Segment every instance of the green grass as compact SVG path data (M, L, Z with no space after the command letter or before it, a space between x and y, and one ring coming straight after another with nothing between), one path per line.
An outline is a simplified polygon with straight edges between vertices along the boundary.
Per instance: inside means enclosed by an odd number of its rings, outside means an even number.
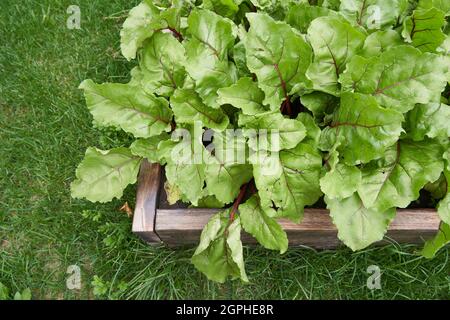
M126 82L132 65L124 60L119 54L119 28L126 10L137 2L122 0L29 1L1 0L0 5L0 277L0 282L10 289L11 294L30 287L34 299L123 298L231 298L256 299L260 298L289 299L415 299L422 298L441 299L450 297L449 250L443 250L432 262L417 256L415 247L394 245L352 253L346 249L318 253L308 249L293 249L283 256L260 249L245 249L247 270L251 283L230 282L220 285L209 282L193 268L189 261L192 250L173 250L149 247L131 234L131 220L117 209L126 201L134 203L134 186L127 190L123 200L101 205L70 199L69 184L74 178L74 170L89 145L105 148L128 143L128 137L121 133L93 128L81 94L77 87L83 79L91 78L99 82L107 81ZM67 7L71 4L79 4L82 15L82 30L66 29ZM67 268L77 264L82 270L82 290L74 291L66 289ZM370 291L366 286L369 265L378 265L382 271L381 290Z

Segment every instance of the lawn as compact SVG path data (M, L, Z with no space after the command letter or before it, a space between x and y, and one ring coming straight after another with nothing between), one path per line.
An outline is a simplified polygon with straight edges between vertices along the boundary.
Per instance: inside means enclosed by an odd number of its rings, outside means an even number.
M348 249L317 252L310 249L293 249L283 256L260 249L245 248L246 266L251 283L229 282L221 286L207 281L190 263L191 250L174 250L150 247L131 234L131 220L119 209L126 200L133 206L135 199L135 187L128 188L122 200L103 205L70 199L69 189L76 167L88 146L93 145L103 149L129 144L129 137L119 132L95 129L78 86L83 79L91 78L98 82L125 82L134 63L127 63L119 52L119 30L127 12L137 1L115 0L32 0L26 1L0 0L0 283L9 288L10 294L30 288L33 299L91 299L98 298L121 299L346 299L446 299L450 297L450 278L449 249L442 250L434 260L429 261L417 255L418 247L393 244L382 248L371 248L354 254ZM66 27L67 7L74 4L81 8L81 30L70 30ZM67 269L73 264L81 268L81 290L71 290L66 287ZM366 285L368 276L367 267L377 264L381 271L381 289L371 291Z

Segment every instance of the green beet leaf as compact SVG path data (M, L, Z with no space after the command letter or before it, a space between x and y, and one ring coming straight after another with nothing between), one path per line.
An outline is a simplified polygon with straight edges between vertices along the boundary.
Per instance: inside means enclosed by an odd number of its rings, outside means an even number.
M417 7L417 9L428 9L433 8L433 7L442 11L448 16L450 15L450 2L446 0L419 0Z
M375 242L382 240L387 230L390 223L395 216L396 212L395 208L391 208L384 211L379 211L375 209L367 209L363 204L359 197L356 193L344 200L325 198L332 219L338 230L338 238L354 251L363 249Z
M238 42L233 48L231 54L232 52L232 57L238 71L239 78L240 77L251 77L251 74L247 67L246 52L245 46L243 42Z
M204 0L203 2L203 6L204 8L215 12L222 16L228 17L229 18L233 18L235 14L236 15L239 10L239 5L242 0L234 1L236 0Z
M402 35L407 42L411 42L413 46L424 52L434 52L439 45L444 41L445 35L442 31L442 29L446 23L445 18L445 14L440 10L433 7L427 10L420 9L414 11L412 16L408 17L404 22Z
M205 169L207 187L211 195L214 195L220 202L227 204L233 202L239 192L241 186L252 178L252 169L250 165L240 164L226 164L221 163L214 158L214 163L208 164Z
M112 83L96 84L91 80L85 80L79 87L84 90L87 105L96 123L102 126L111 126L123 129L125 131L130 133L139 138L146 138L160 134L165 131L170 131L170 122L172 118L172 112L169 107L166 99L144 92L141 88L128 84L120 84Z
M356 192L361 182L361 172L358 168L354 166L350 166L343 164L338 164L328 172L321 178L320 182L320 186L322 191L328 198L333 199L343 199L352 196L354 192Z
M150 162L156 163L162 161L161 153L159 149L159 145L162 141L166 141L171 137L167 133L163 133L163 134L145 139L138 139L133 142L130 147L131 152L135 155L146 159ZM161 162L164 163L164 161Z
M408 7L408 0L341 0L340 8L340 12L349 19L359 25L371 30L389 27L397 23L402 14L405 12Z
M218 90L218 103L222 105L227 104L232 105L237 108L242 109L243 113L247 115L255 115L269 110L263 103L265 97L264 93L252 79L247 77L242 77L244 78L239 79L237 83L231 86L226 88L222 88Z
M322 194L319 185L320 174L322 166L322 158L320 153L313 145L306 143L300 143L295 148L272 154L257 153L253 155L254 168L253 172L263 207L277 209L277 217L286 217L294 221L298 222L302 219L305 206L314 204L319 199Z
M254 195L243 204L239 206L239 210L241 222L243 229L255 237L261 245L268 249L274 250L278 250L283 254L288 248L288 239L286 233L274 218L270 217L261 206L259 196Z
M314 117L319 121L323 119L326 116L332 114L339 105L340 99L332 95L317 91L311 93L303 95L300 98L301 102L304 106L306 108L313 113Z
M106 202L110 201L114 198L121 198L124 190L128 185L136 182L140 164L141 158L133 155L128 148L118 148L107 151L100 150L95 148L88 148L86 152L85 157L76 170L76 180L71 183L71 193L73 198L85 198L90 201L95 202Z
M438 214L441 219L445 224L450 225L450 191L449 187L450 183L450 157L449 159L450 154L449 151L448 151L444 153L445 168L444 169L445 186L446 190L445 189L446 194L444 198L440 201L437 207Z
M366 36L365 32L353 26L343 18L336 16L327 16L318 18L313 21L308 29L308 37L314 52L314 60L307 72L308 78L313 82L313 89L335 95L339 95L340 91L340 87L338 81L340 75L345 69L347 63L353 55L355 55L363 46Z
M195 267L202 272L211 280L223 283L230 277L233 279L239 278L246 282L248 281L244 266L242 245L240 237L241 233L241 228L240 219L238 216L232 223L229 218L230 214L230 210L226 210L213 216L205 227L200 238L200 243L195 252L191 260Z
M205 181L205 164L209 155L203 145L201 140L202 130L197 124L186 128L181 128L174 134L177 139L166 141L160 144L158 147L160 154L160 158L167 162L166 169L166 177L170 184L177 186L188 201L195 205L197 205L199 199L203 198L203 189Z
M448 224L450 224L450 193L447 186L447 193L445 197L440 201L437 207L437 209L440 219L444 222ZM446 178L447 184L449 183L450 179L450 172L446 172Z
M285 0L281 1L277 0L249 0L257 10L259 12L263 12L267 13L272 17L277 20L284 20L288 12L291 7L299 2L298 0Z
M207 188L210 195L214 195L217 199L223 203L230 203L238 196L241 186L251 180L252 176L252 168L247 160L248 150L243 136L235 135L231 132L214 132L214 156L211 155L205 169Z
M120 33L121 37L121 50L124 57L128 60L134 59L146 40L151 38L155 34L164 32L170 34L182 42L183 38L181 25L182 16L185 16L190 10L191 5L190 1L174 1L171 7L162 10L155 1L145 0L140 4L131 10L123 25L122 29Z
M391 29L386 30L381 30L371 33L366 39L363 47L359 54L365 57L377 56L391 48L397 46L404 44L401 37L399 33Z
M356 56L348 63L346 71L340 78L343 90L369 94L375 97L381 106L404 113L414 108L415 104L420 103L440 102L440 95L446 86L450 63L446 62L444 57L429 53L422 54L418 49L404 45L390 48L377 57L367 58Z
M419 196L419 192L427 183L436 181L440 176L443 170L442 150L439 144L431 140L426 140L419 142L414 142L407 140L402 140L388 150L382 159L372 162L361 169L362 173L362 180L358 189L358 193L366 208L372 208L382 211L392 207L405 208L409 205L411 201L416 200Z
M306 137L304 141L305 142L317 147L320 139L321 131L320 127L318 125L315 121L312 115L311 115L307 113L301 113L297 116L296 120L300 121L304 126L306 129Z
M285 149L290 149L294 147L306 137L306 129L302 122L294 119L287 119L277 112L272 112L263 114L245 121L246 130L243 131L244 135L249 138L248 145L249 143L250 148L256 151L258 150L279 151Z
M368 95L356 94L346 92L342 94L340 107L334 113L331 124L322 131L320 145L323 150L330 151L335 144L339 144L337 149L346 164L351 165L370 162L368 161L382 157L386 149L397 141L402 131L402 126L403 116L399 112L383 108L379 106L374 97Z
M286 23L276 21L266 14L254 13L248 13L246 16L250 23L250 29L245 39L245 43L247 58L247 64L250 71L257 75L259 87L265 92L265 97L264 104L269 105L272 110L278 109L282 101L290 100L289 95L296 92L309 85L305 73L312 59L312 54L311 49L302 36L293 29Z
M196 120L202 122L203 126L215 129L222 130L226 129L229 123L229 119L221 110L212 108L205 105L199 95L194 90L186 89L177 89L171 98L170 104L174 113L176 122L181 123L193 124Z
M148 1L144 1L130 11L128 16L123 25L121 32L121 50L124 57L128 60L135 59L137 50L142 46L144 41L150 37L156 29L157 30L160 26L159 16L160 10Z
M429 240L425 243L424 247L421 252L422 255L427 258L430 259L434 258L437 252L445 246L450 243L450 225L443 222L440 226L439 230L435 237L433 239Z
M237 81L237 69L235 65L228 61L228 54L233 47L237 34L236 27L231 20L222 17L208 10L195 10L189 15L188 22L188 30L191 36L189 40L186 44L186 60L185 67L191 77L195 82L195 89L207 105L214 108L218 108L217 97L217 90L221 88L230 86Z
M418 141L422 140L426 137L432 138L443 137L450 137L450 124L448 120L450 117L450 106L443 103L431 103L427 104L418 104L413 110L408 113L406 125L408 134L413 140Z
M190 205L192 206L190 207L203 208L213 208L215 209L224 207L224 203L223 203L216 198L215 196L207 195L205 196L203 196L198 202L197 206Z
M312 21L317 18L330 15L332 16L337 15L337 13L324 7L310 5L306 3L301 3L293 5L290 9L286 17L286 22L293 27L297 29L302 33L306 33Z
M140 65L142 76L141 83L147 91L157 93L158 95L169 96L178 88L183 86L186 73L184 68L185 60L185 53L183 45L174 37L170 34L166 33L157 33L145 43L142 54Z

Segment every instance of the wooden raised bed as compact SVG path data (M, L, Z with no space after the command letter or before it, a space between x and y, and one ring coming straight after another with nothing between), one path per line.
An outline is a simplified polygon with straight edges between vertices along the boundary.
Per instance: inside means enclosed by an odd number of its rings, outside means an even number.
M198 243L201 232L211 216L221 209L195 209L172 207L168 206L165 200L165 192L163 188L163 169L157 164L151 164L144 160L140 170L136 204L133 222L133 232L141 237L150 244L165 244L169 246L194 245ZM287 233L290 246L307 246L320 249L330 249L338 247L341 243L337 237L337 231L326 209L305 209L304 217L301 224L295 224L285 219L278 220ZM397 216L391 224L384 241L394 241L400 243L420 244L435 235L439 228L440 220L434 209L403 209L397 211ZM250 236L243 232L242 238L243 242L250 244L256 241Z

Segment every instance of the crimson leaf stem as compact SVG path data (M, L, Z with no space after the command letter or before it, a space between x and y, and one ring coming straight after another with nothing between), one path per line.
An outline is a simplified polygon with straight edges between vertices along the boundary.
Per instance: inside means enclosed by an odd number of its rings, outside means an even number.
M233 205L230 214L230 223L234 221L236 212L237 212L238 207L242 201L246 193L249 183L246 183L246 184L242 186L240 192Z

